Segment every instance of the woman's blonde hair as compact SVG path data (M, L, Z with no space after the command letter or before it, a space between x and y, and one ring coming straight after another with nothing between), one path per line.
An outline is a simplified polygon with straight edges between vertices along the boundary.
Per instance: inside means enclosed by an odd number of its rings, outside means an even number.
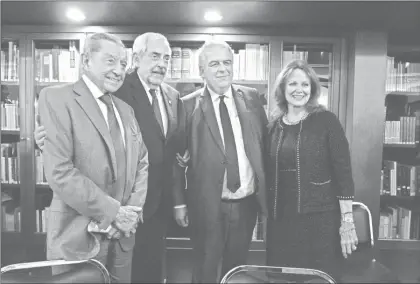
M319 104L318 100L320 96L321 90L320 82L317 75L314 70L310 67L306 61L302 60L294 60L286 65L276 79L273 88L273 95L277 103L270 117L273 122L285 114L288 110L288 103L286 99L285 92L285 88L288 79L291 74L294 70L299 69L303 71L308 77L310 81L311 88L311 92L310 97L306 105L305 104L306 109L309 113L326 109Z

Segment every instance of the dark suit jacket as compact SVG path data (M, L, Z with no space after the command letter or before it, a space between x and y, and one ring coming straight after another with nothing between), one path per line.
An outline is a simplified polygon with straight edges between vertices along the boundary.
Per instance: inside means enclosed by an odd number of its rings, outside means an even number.
M146 201L144 208L144 219L153 215L161 204L161 202L165 202L166 208L170 208L172 204L170 192L173 186L172 171L175 158L175 154L179 151L176 136L178 130L178 113L182 110L179 92L162 82L161 89L167 112L168 122L168 128L166 138L164 136L156 119L146 92L136 72L127 75L123 86L114 94L131 106L134 110L135 116L138 122L142 136L148 150L149 164L148 189Z
M181 190L182 186L174 187L173 196L176 205L188 204L189 217L193 224L198 224L199 232L206 233L206 224L212 223L220 212L220 205L225 168L223 164L225 157L224 148L217 123L211 98L206 87L182 98L185 108L185 128L184 143L189 150L191 156L188 167L187 175L188 187L187 191ZM232 85L232 91L242 128L245 151L255 173L257 199L262 213L267 214L265 177L264 168L264 150L267 128L267 118L255 89L237 85ZM177 167L177 171L182 173L183 169ZM179 177L184 176L179 173Z

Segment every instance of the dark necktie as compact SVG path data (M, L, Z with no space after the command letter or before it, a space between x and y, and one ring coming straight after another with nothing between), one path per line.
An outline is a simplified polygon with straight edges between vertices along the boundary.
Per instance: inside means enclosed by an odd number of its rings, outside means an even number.
M126 171L126 155L121 130L117 120L116 114L115 114L110 94L106 94L100 97L100 99L107 107L107 118L110 132L114 148L117 165L116 181L114 184L114 198L116 193L117 195L119 190L124 189L125 185Z
M225 149L226 160L227 180L227 187L231 192L235 192L239 189L240 185L240 179L238 161L236 146L231 122L228 111L226 105L224 101L225 96L223 95L219 97L220 99L219 109L220 113L220 117L223 130Z
M162 133L165 136L162 117L160 110L159 104L157 99L156 90L157 89L150 89L149 91L152 97L152 106L154 114L159 125Z

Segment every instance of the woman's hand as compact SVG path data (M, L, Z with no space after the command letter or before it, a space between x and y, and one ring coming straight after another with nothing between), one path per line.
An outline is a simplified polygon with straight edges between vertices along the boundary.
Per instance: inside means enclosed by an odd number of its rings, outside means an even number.
M357 249L358 241L358 239L356 233L355 226L353 221L349 222L350 221L342 221L341 224L339 231L341 239L341 246L344 259L345 258L352 254L351 253Z
M186 150L186 153L185 151L184 156L182 156L178 153L176 154L176 158L178 162L178 165L184 168L188 166L188 163L190 159L190 155L188 150Z

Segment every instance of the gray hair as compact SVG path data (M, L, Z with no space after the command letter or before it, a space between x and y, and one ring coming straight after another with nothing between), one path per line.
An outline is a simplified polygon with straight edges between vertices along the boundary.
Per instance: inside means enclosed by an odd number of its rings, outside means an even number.
M125 46L119 37L116 36L108 33L94 33L86 38L83 50L83 53L86 55L94 52L98 52L101 48L100 40L104 40L112 42L113 42L125 48Z
M135 40L132 47L133 53L142 53L146 51L147 50L148 42L151 40L162 39L170 46L169 42L165 36L163 34L151 32L147 32L138 36Z
M214 39L206 41L199 49L198 52L199 63L199 67L200 69L204 67L205 61L206 57L205 59L207 49L217 46L218 47L224 47L228 49L233 56L234 52L230 45L226 42L221 40L212 40Z

